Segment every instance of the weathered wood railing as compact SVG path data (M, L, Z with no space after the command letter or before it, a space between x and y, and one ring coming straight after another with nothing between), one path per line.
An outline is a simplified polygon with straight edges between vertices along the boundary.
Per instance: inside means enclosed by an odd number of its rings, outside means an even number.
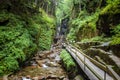
M108 80L106 79L106 75L109 74L112 77L112 80L120 80L120 76L116 72L114 72L114 70L109 65L104 65L96 61L85 54L80 50L75 47L74 46L68 43L65 43L62 45L67 48L66 48L71 53L72 56L76 56L74 58L76 58L76 59L78 58L84 64L84 71L86 67L89 69L89 71L91 71L94 74L94 76L96 76L98 80ZM104 71L104 76L102 77L93 68L91 68L91 66L89 66L89 64L86 63L86 59L87 59L95 65L100 68L102 71ZM83 55L84 58L83 60L77 53L78 52ZM72 51L74 54L71 53ZM74 54L76 54L74 55ZM68 49L69 49L69 50ZM73 49L74 49L74 50ZM75 50L75 51L74 50Z

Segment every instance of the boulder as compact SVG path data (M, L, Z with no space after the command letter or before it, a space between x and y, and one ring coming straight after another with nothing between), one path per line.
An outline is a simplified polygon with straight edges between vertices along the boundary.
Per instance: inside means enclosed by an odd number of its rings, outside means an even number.
M46 64L50 67L55 67L60 66L56 63L54 62L50 62Z
M82 76L78 75L72 80L84 80Z

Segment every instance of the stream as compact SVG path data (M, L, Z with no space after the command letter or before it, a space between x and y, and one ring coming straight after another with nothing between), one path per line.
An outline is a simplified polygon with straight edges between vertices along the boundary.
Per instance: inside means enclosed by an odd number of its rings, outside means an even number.
M70 79L70 77L64 68L63 69L61 58L60 60L60 56L59 56L62 49L62 45L60 44L57 45L56 43L54 46L53 45L50 51L38 51L30 61L26 61L25 66L17 72L9 76L5 76L3 77L4 79L2 80L88 80L83 78L85 77L82 77L82 76L84 73L77 74L75 78L74 76L74 79ZM61 44L61 41L57 41L60 42Z
M59 55L59 54L61 50L62 49L54 49L54 51L45 51L39 52L34 56L36 57L33 57L31 61L25 63L28 65L26 66L18 72L8 77L9 79L10 80L69 80L68 77L67 73L66 72L63 67L62 67L60 63L61 61Z

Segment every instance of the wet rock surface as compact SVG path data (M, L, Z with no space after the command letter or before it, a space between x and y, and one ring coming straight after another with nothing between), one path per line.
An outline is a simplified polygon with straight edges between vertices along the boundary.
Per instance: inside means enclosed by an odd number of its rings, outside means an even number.
M59 48L60 49L55 49L51 51L48 51L38 52L29 63L30 63L29 66L26 66L18 72L9 76L8 79L9 80L69 80L68 77L67 73L66 72L63 68L60 63L61 61L59 55L61 49Z

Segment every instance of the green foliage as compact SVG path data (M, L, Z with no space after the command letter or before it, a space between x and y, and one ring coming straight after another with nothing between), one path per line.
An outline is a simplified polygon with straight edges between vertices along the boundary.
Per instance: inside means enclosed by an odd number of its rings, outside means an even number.
M19 68L18 63L19 62L15 61L17 60L12 57L6 57L0 61L0 74L1 72L0 76L2 76L2 74L8 74L10 72Z
M42 29L41 27L41 32L39 40L39 48L42 50L46 50L50 49L50 45L52 41L52 30L49 29L51 28L46 29L44 25Z
M46 14L44 10L40 9L40 11L42 14L42 21L44 21L44 22L49 28L54 29L55 28L55 24L56 22L54 18L55 17L50 16L47 14Z
M112 37L112 41L111 41L110 45L116 45L120 44L120 33L118 34L116 34L116 35Z
M26 15L24 18L23 15L16 15L16 14L5 11L1 11L0 14L0 48L0 76L4 75L19 69L19 63L20 63L24 61L32 55L37 49L42 50L50 49L50 46L52 41L53 33L55 26L55 19L54 21L53 17L49 17L43 10L41 11L35 15L34 14L29 17L29 15Z
M32 21L32 26L31 25L31 24L29 25L34 28L31 29L30 28L31 32L32 34L33 32L34 36L37 36L34 38L37 38L36 42L38 45L38 49L42 50L46 50L50 49L50 45L51 45L54 32L55 26L55 22L54 18L47 15L44 11L45 10L40 9L41 14L39 14L33 17L34 21ZM34 29L35 31L32 30Z
M33 43L30 39L30 35L29 35L27 30L23 28L18 28L20 29L16 28L4 29L5 30L4 32L2 28L0 28L1 35L0 36L0 45L1 43L0 50L1 48L0 55L0 60L1 58L0 64L1 62L0 68L5 68L5 71L4 69L0 69L1 70L3 71L1 72L0 74L3 74L2 72L4 72L4 74L6 74L9 72L14 71L12 70L16 70L20 67L17 66L19 66L18 62L21 62L25 60L26 58L26 56L28 52L25 52L26 49L30 49L31 43L33 44ZM29 51L30 53L33 51ZM33 52L35 50L34 48Z
M57 22L60 23L61 21L61 20L70 15L73 7L73 0L62 0L58 1L58 4L56 10L56 14Z
M71 28L69 33L67 37L69 40L75 40L76 38L76 36L80 29L81 30L85 30L83 29L87 30L88 29L92 29L93 32L97 31L96 30L96 22L98 21L99 13L100 12L93 13L95 14L88 15L86 11L81 11L79 15L76 19L72 20L72 25L71 23L72 27L73 28ZM89 33L89 32L88 31L88 33ZM82 35L81 34L81 36L82 36Z
M82 42L89 42L98 41L102 41L103 39L103 37L101 36L98 36L94 37L90 39L84 39L80 41Z
M67 40L69 40L74 41L76 38L76 36L74 28L71 28L70 32L67 36Z
M115 14L120 13L120 9L117 7L120 7L120 1L118 0L107 0L106 3L107 1L107 6L104 7L106 8L103 8L100 14L102 15L103 14Z
M112 45L116 45L120 44L120 24L117 24L119 25L115 26L113 30L111 32L115 35L112 36L112 40L110 44Z
M7 15L5 11L1 11L0 14L0 22L3 22L4 20L8 20L9 16L8 13Z
M116 26L115 27L111 32L115 34L119 34L120 32L120 24L119 24Z
M97 12L91 15L84 15L84 11L83 13L80 13L79 17L74 20L73 19L72 25L76 25L76 27L77 25L76 30L78 30L82 27L86 27L84 26L87 25L91 28L93 28L93 30L96 30L96 23L98 19L99 15L99 13Z
M66 69L68 72L75 71L76 65L73 60L69 53L65 50L63 49L61 52L60 57L62 60L64 64Z

